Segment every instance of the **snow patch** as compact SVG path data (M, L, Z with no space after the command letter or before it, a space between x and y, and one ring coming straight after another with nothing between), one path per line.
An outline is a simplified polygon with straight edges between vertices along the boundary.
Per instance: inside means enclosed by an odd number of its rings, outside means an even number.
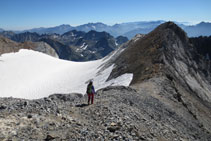
M74 37L75 37L74 33L72 32L71 31L71 36Z
M115 45L118 46L119 45L116 41L115 39Z
M88 45L85 43L83 43L80 47L76 49L76 52L81 52L87 49Z
M80 49L83 50L84 50L89 46L85 43L83 43L81 47L80 45Z
M96 27L94 26L91 27L94 29L96 29Z

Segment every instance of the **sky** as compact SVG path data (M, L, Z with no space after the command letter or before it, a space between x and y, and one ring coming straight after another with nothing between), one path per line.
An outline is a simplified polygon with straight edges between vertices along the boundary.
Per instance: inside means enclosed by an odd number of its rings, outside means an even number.
M69 24L75 26L88 23L101 22L110 25L126 22L145 21L163 20L170 21L187 22L194 23L198 23L202 21L211 22L211 0L0 0L0 28L7 30L20 30L33 28L38 27L50 27L57 26L63 24Z

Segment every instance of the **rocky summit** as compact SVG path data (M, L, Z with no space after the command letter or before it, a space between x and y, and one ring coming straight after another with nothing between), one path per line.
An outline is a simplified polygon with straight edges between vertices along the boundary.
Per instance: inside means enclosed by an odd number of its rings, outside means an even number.
M211 141L211 93L210 60L207 56L206 49L199 49L198 42L204 42L201 40L189 39L184 31L172 22L168 22L161 25L147 35L138 35L133 39L122 45L113 55L109 56L111 59L103 66L115 65L108 79L109 80L126 73L133 73L133 79L129 87L117 86L111 86L98 90L95 96L94 104L87 106L87 96L80 94L54 94L45 98L35 100L31 100L11 98L0 98L0 140L59 140L106 141L110 140L135 141L143 140L150 141L167 141L178 140L184 141L188 140ZM207 48L206 44L201 46L201 48Z

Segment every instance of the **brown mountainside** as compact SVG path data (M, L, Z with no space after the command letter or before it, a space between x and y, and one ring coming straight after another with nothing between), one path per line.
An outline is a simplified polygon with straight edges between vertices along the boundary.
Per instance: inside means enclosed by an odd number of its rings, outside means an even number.
M2 36L0 36L0 55L6 53L17 52L21 49L29 49L45 53L52 56L57 57L58 57L58 56L54 49L50 47L47 43L41 42L31 42L29 41L21 43L18 43Z
M125 73L134 73L133 79L130 85L142 93L146 91L152 96L157 98L164 103L172 106L171 108L180 113L177 114L184 116L184 111L182 112L178 105L182 105L194 118L198 122L209 131L211 130L211 74L211 68L210 66L211 62L197 52L197 47L192 44L184 31L172 22L168 22L158 26L155 30L131 44L120 54L114 62L115 66L109 78L110 79L117 77ZM175 101L172 99L177 99L178 103L177 102L175 106ZM184 117L188 119L191 117Z

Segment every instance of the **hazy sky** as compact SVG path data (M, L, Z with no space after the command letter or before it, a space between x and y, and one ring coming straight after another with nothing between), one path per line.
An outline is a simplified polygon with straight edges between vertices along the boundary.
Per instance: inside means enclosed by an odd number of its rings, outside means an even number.
M187 22L197 23L201 21L211 21L211 0L0 0L0 28L6 29L17 30L27 29L35 27L46 27L55 26L63 24L69 24L73 26L83 24L90 22L101 22L111 25L117 23L139 21L162 20L172 21Z

